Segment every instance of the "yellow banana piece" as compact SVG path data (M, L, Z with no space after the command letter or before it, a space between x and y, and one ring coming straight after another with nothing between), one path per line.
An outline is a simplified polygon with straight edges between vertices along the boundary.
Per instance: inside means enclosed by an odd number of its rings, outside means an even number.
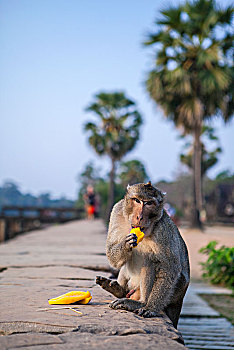
M137 228L134 228L129 232L132 233L136 234L137 238L137 244L142 241L144 237L144 233L141 231L139 227L135 227Z
M92 298L92 297L89 291L84 292L82 291L72 291L54 298L48 300L48 303L52 305L55 304L72 304L76 302L80 302L83 301L83 304L87 304Z
M79 304L88 304L89 302L92 298L92 296L91 296L89 297L88 297L84 299L79 301Z

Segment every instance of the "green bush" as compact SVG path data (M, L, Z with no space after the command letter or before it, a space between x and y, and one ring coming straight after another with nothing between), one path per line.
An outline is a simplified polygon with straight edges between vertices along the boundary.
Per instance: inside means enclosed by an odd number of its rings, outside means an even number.
M216 241L211 241L207 246L200 249L199 251L200 253L208 255L208 259L205 263L201 263L203 271L204 271L203 276L204 278L208 279L211 283L215 284L219 284L230 288L234 290L234 247L228 248L230 247L222 246L220 248L216 249L218 242Z

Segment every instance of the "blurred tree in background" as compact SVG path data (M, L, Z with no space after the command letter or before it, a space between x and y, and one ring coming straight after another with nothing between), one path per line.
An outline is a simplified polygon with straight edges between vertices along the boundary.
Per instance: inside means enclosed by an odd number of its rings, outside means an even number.
M131 161L121 162L120 165L119 173L118 177L121 184L125 189L129 183L130 186L131 185L137 183L143 183L148 180L148 176L146 172L144 164L141 161L137 160L129 160Z
M230 170L225 170L221 172L220 172L216 177L215 181L218 183L220 182L225 183L230 183L234 184L234 174L232 174Z
M6 181L0 188L0 210L4 206L17 206L22 207L29 206L42 207L54 207L58 208L61 207L65 207L69 208L74 206L74 201L68 199L62 196L56 199L52 199L50 193L43 193L37 196L33 195L30 193L22 193L20 189L19 185L11 181Z
M213 180L206 175L205 174L203 179L204 185L204 190L206 221L209 223L221 222L226 223L234 223L234 174L227 170L220 172ZM193 200L192 181L193 183L192 175L189 173L181 173L172 181L168 181L162 180L156 183L155 185L167 193L166 197L166 201L176 209L176 214L184 223L188 224L191 218L190 210ZM230 214L230 208L233 208L233 212ZM229 214L227 211L228 208Z
M155 33L149 34L145 44L156 46L156 66L149 74L146 84L147 90L154 101L163 109L165 116L186 133L193 135L193 190L194 194L193 217L192 222L194 226L201 227L200 214L202 207L201 172L202 145L201 140L202 129L204 121L216 116L220 116L227 122L233 114L234 73L232 52L233 37L231 23L232 25L233 8L229 7L223 10L219 8L214 0L197 0L195 1L187 1L183 4L175 7L171 6L161 12L161 18L154 21L158 28Z
M210 168L214 166L218 161L218 157L219 155L222 151L221 147L220 147L218 138L215 134L215 129L209 126L205 125L203 125L201 133L201 177L203 178L204 176ZM194 152L193 144L192 140L188 140L185 145L184 146L186 153L182 153L180 156L180 161L184 164L191 170L193 169L193 160L194 156L193 152ZM207 141L208 141L216 142L217 146L210 151L207 149ZM187 140L188 136L186 138L186 135L182 135L181 138Z
M88 139L90 144L98 155L107 155L111 161L111 169L109 177L109 188L107 216L108 218L114 203L115 190L116 163L127 153L133 149L139 138L139 129L142 123L142 119L140 113L137 111L135 102L126 97L123 92L108 93L102 92L95 96L94 102L87 107L86 111L94 113L97 118L97 122L87 122L85 125L85 131L87 131L89 135Z

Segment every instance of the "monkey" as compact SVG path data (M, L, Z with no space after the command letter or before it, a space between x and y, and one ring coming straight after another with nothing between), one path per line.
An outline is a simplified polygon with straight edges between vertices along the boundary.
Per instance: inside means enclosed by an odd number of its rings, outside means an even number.
M176 329L184 297L189 284L190 276L190 271L187 247L178 229L163 207L165 194L160 190L152 185L150 181L146 183L141 183L127 186L125 197L114 205L111 213L106 244L106 254L110 264L114 268L119 270L118 280L113 280L100 276L96 276L96 283L118 298L109 305L112 309L122 309L133 312L140 316L148 318L159 316L163 312L168 316ZM137 236L129 231L138 226L145 235L142 241L137 246Z

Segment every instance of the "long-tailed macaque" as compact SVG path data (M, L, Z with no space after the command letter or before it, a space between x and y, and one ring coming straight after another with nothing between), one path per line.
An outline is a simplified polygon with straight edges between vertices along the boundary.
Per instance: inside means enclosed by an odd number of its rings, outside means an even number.
M158 189L152 186L150 182L146 184L142 183L133 185L127 187L127 191L124 199L119 201L113 208L110 219L106 249L107 256L111 265L115 268L120 270L117 281L98 276L95 282L118 298L110 304L110 308L132 311L143 317L153 317L158 315L160 311L164 311L171 320L176 329L181 310L183 299L187 289L189 282L190 275L188 254L186 246L176 226L163 208L163 202L164 194ZM137 238L135 234L130 234L132 227L139 227L144 232L145 236L143 240L137 245Z

